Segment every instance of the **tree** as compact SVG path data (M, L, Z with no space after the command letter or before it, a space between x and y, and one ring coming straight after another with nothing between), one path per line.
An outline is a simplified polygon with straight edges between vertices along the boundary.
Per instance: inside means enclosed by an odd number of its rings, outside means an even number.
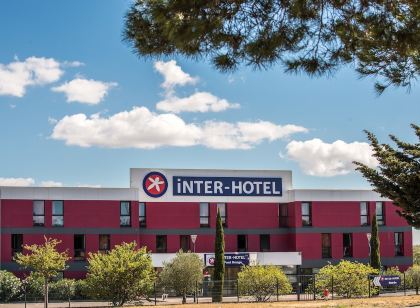
M52 284L51 287L51 293L57 298L55 299L67 300L70 308L71 304L71 298L75 296L76 288L76 281L73 279L60 279Z
M413 265L413 266L409 268L406 272L406 279L408 286L415 289L417 295L419 294L420 282L420 266L416 264Z
M370 245L370 265L374 268L378 270L381 270L380 248L380 242L378 232L378 226L377 222L376 215L373 215L372 221Z
M420 227L420 192L420 126L413 124L412 125L419 142L411 144L400 140L393 135L389 135L390 139L397 145L396 149L387 144L380 144L375 135L370 132L365 131L372 147L374 152L374 157L378 160L379 164L378 170L371 168L359 162L354 162L357 166L356 170L360 171L365 178L374 186L373 190L377 192L381 195L390 199L400 208L397 212L399 215L406 219L409 224L415 227Z
M167 263L164 263L163 271L159 275L162 285L171 289L175 290L178 294L182 294L183 298L182 304L186 303L186 297L187 293L193 293L196 289L197 284L201 282L203 277L203 262L197 254L189 252L185 254L181 249L173 260Z
M289 72L304 72L312 76L317 75L330 74L340 66L353 64L360 76L374 76L378 78L375 87L379 94L389 85L409 87L420 73L420 28L418 24L420 5L418 1L379 1L273 1L229 0L215 1L176 1L135 0L128 11L125 20L124 38L139 56L156 57L179 54L193 58L210 57L216 68L222 71L235 70L241 63L257 68L266 68L276 63L282 63Z
M413 248L413 264L420 265L420 245L414 245Z
M291 284L282 270L275 266L267 266L258 265L254 266L243 266L241 270L238 274L238 281L240 294L254 297L256 301L261 302L269 300L270 296L276 293L278 287L279 294L289 294L292 290Z
M62 242L60 240L48 238L44 236L45 242L43 245L25 245L24 249L28 251L28 254L18 253L14 258L17 263L25 268L30 269L43 278L44 282L44 304L45 308L48 308L48 284L51 279L57 276L60 271L64 271L66 268L66 263L69 259L67 252L58 252L55 247Z
M212 291L212 302L222 302L223 296L224 274L225 270L224 249L224 234L222 221L221 216L219 210L217 210L216 228L215 249L215 259L213 281L214 279L214 285Z
M16 277L13 273L4 270L0 270L0 301L3 302L7 302L13 299L14 298L20 293L21 289L21 283L20 279Z
M155 279L155 275L150 254L147 251L145 246L140 249L136 249L136 242L126 243L117 246L107 254L99 252L97 253L89 253L88 262L88 269L86 281L87 287L90 295L96 298L105 299L111 301L114 306L121 306L125 303L146 296L151 293Z
M318 274L316 274L315 283L316 293L322 293L327 288L331 290L332 281L334 285L334 293L340 296L348 298L355 297L366 296L369 294L368 275L377 274L380 272L372 267L371 266L356 262L351 262L346 260L342 260L336 265L327 265L321 268ZM313 285L308 286L308 290L313 291Z

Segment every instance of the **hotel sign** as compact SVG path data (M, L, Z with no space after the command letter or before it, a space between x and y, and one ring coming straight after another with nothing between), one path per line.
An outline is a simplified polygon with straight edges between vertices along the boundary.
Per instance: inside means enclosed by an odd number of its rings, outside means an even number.
M250 263L250 254L248 253L225 253L224 256L225 265L228 266L240 266L249 265ZM205 265L208 266L214 266L215 262L215 255L213 254L206 254L204 255L205 261Z

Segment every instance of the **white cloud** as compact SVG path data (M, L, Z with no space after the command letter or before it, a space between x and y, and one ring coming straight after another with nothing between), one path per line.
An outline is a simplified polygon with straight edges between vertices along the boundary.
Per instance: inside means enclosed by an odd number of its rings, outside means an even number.
M224 99L221 99L208 92L198 92L184 98L180 98L175 96L170 96L161 101L157 103L156 108L159 110L169 112L178 113L187 111L188 112L218 112L223 111L230 108L238 108L241 106L235 103L231 103Z
M22 61L15 59L15 61L8 64L0 64L0 95L7 95L19 97L23 97L25 95L27 86L43 85L55 82L61 77L64 72L60 67L60 63L52 58L46 58L30 57Z
M171 60L166 62L160 61L155 62L154 66L156 70L164 77L164 81L161 85L168 93L173 91L173 88L178 85L183 86L188 85L188 84L192 85L197 83L198 79L197 77L191 77L189 74L182 71L181 67L177 64L175 60Z
M78 67L86 65L82 62L78 61L65 61L61 64L65 67Z
M97 104L101 102L107 94L111 87L117 86L117 83L113 82L105 82L93 80L92 79L76 78L59 86L51 88L53 92L61 92L65 94L68 102L77 102L89 104Z
M295 133L308 131L303 127L292 125L280 126L267 121L233 123L212 121L205 122L201 124L187 123L177 115L171 114L154 114L145 107L135 107L131 110L122 112L106 117L96 114L89 117L84 114L77 114L65 117L58 121L53 130L51 137L58 140L64 140L67 145L75 145L83 147L97 146L111 148L135 148L152 149L164 146L178 146L182 147L200 145L216 149L249 149L265 140L272 141L283 138Z
M319 139L314 139L306 141L291 141L287 146L287 154L290 159L297 161L303 172L310 175L328 177L338 175L344 175L350 173L354 168L353 161L358 161L375 168L378 164L377 160L373 157L373 153L372 149L368 143L358 142L347 143L343 141L339 140L332 143L326 143Z
M35 183L34 179L30 178L1 178L0 176L0 186L31 186Z
M77 185L76 186L76 187L85 188L101 188L101 185L93 184L79 184Z
M54 181L42 181L40 184L41 187L62 187L63 185L63 183Z

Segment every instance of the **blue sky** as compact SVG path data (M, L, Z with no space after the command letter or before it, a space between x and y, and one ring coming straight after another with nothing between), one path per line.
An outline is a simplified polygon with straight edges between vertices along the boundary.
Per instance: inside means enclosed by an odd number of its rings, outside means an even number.
M225 74L215 71L206 59L196 61L175 57L161 59L161 72L155 60L138 58L122 40L123 18L130 1L0 1L0 82L0 127L1 131L0 176L3 182L24 181L32 185L99 185L105 187L128 187L129 167L276 169L293 170L294 186L300 188L368 188L366 181L351 169L351 160L360 159L373 166L363 129L371 130L383 141L389 142L387 134L392 133L408 141L416 140L409 124L418 122L420 113L419 89L415 84L410 93L403 89L390 89L378 98L374 92L372 79L359 79L351 67L341 69L332 77L312 78L302 75L284 74L281 66L275 66L266 71L256 71L245 67L232 74ZM162 132L162 123L177 129ZM202 104L204 112L194 111L194 104ZM167 101L166 107L158 109L157 102Z

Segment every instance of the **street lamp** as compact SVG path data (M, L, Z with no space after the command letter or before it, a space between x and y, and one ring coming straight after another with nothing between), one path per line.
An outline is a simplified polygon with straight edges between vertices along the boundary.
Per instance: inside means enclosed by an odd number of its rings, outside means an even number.
M192 243L193 243L193 251L195 254L195 244L197 237L197 235L190 235Z

